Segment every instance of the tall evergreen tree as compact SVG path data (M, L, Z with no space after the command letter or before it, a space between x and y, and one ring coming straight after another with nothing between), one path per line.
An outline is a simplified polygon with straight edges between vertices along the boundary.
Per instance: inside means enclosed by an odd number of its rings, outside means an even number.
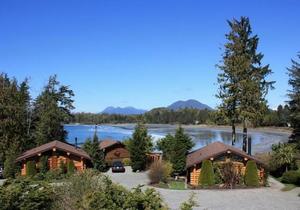
M291 87L288 94L290 100L288 101L290 109L290 119L293 130L290 141L298 143L299 149L300 147L300 63L294 60L292 60L292 65L288 70L289 80L288 82ZM299 52L298 57L300 60L300 54Z
M242 17L238 20L228 21L231 31L226 36L228 41L225 45L225 51L223 57L223 61L219 68L221 72L218 77L219 86L219 92L218 96L222 101L221 109L226 116L230 119L233 130L233 145L235 140L235 123L239 118L242 122L243 126L243 132L244 150L247 143L247 127L261 117L265 110L266 104L265 95L266 95L274 82L266 81L266 77L273 72L269 69L269 65L262 66L261 61L263 57L263 53L257 53L257 48L259 39L257 35L252 36L252 31L248 17Z
M140 171L141 171L145 170L147 161L147 154L152 151L152 139L150 135L148 135L147 129L145 125L141 123L138 123L135 128L135 130L132 136L128 141L127 143L130 154L132 170L135 172L139 170Z
M27 118L29 109L30 98L28 89L29 89L27 80L19 84L15 79L10 79L6 74L2 73L0 75L0 163L3 164L7 156L11 157L10 151L15 156L26 149L30 143L27 131L28 129L28 120Z
M171 157L170 162L172 163L174 172L175 173L181 174L182 173L185 171L186 163L186 157L188 153L192 148L194 145L194 143L190 137L185 133L183 128L180 126L179 126L175 133L174 140L175 140L172 147Z
M63 124L67 123L71 120L72 116L71 111L74 109L73 104L73 100L72 98L74 95L73 91L67 86L63 85L60 85L56 75L50 77L48 83L44 88L42 92L35 101L34 106L34 110L33 117L34 115L35 136L36 144L39 145L55 140L65 141L65 138L67 133L64 129Z
M94 135L92 141L91 139L87 139L83 146L83 149L90 155L94 169L96 169L102 172L106 171L105 154L104 150L100 149L100 144L101 142L98 137L97 132L97 127L96 125Z
M174 173L180 174L181 173L185 170L186 162L186 156L190 150L191 150L194 145L194 144L191 138L185 133L183 128L180 125L176 130L176 132L174 136L170 134L169 134L164 138L163 138L157 142L157 148L163 152L163 158L171 162L172 164Z

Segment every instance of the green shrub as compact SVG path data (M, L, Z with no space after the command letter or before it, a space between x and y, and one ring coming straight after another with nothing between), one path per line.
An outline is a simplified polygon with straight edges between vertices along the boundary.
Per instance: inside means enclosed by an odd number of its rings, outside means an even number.
M130 166L131 165L131 161L130 158L124 158L123 161L122 161L125 166Z
M62 173L66 173L67 169L65 162L62 160L61 159L59 165L59 169L60 169Z
M164 204L160 195L158 192L151 188L147 188L146 190L142 190L140 185L139 187L135 188L127 194L126 200L123 209L135 209L140 210L138 209L149 210L160 210L167 209L166 205Z
M17 172L16 168L15 157L13 154L9 154L6 159L4 163L4 169L3 174L5 178L14 178L15 176L16 170Z
M52 169L48 171L45 175L45 179L50 181L53 180L60 180L65 178L65 174L62 172L60 168L56 168L58 169Z
M162 161L156 161L151 164L148 175L150 180L150 183L153 184L157 184L162 181L166 183L172 172L172 164L168 162Z
M245 178L244 177L245 183L248 186L256 187L259 186L258 170L255 161L251 160L249 160L246 165Z
M215 180L215 184L221 184L223 183L221 170L222 166L221 164L215 163L214 162L213 167Z
M67 161L67 173L69 174L73 174L75 171L75 166L73 161L71 159L68 163Z
M46 183L42 182L33 182L26 180L15 180L10 183L6 183L4 186L0 187L0 205L1 203L0 209L7 210L27 210L36 209L49 210L52 208L52 204L55 199L54 191L50 185Z
M26 166L26 176L33 177L36 173L36 166L35 161L27 161Z
M149 209L158 210L163 209L164 205L160 196L154 189L141 190L140 186L130 191L119 185L115 184L106 176L97 171L88 169L83 171L82 173L76 173L68 178L68 182L63 182L62 185L58 186L56 190L57 194L54 207L61 210L74 209L93 209L98 210L102 209L111 210L134 209Z
M43 156L40 158L39 167L39 172L43 174L44 174L49 170L48 165L48 156Z
M242 177L240 172L235 169L234 164L230 161L221 164L221 173L222 181L224 184L224 188L231 188L231 189L235 187L235 185L244 183L243 182L243 177Z
M202 186L211 186L215 184L214 173L212 163L210 160L203 160L201 170L200 177L199 181Z
M181 210L193 210L193 207L197 207L199 206L196 201L195 198L195 194L194 192L192 193L191 194L188 200L188 201L183 202L180 207Z
M281 179L283 183L291 184L300 185L300 173L299 171L295 171L291 170L292 171L288 171L283 174L282 179Z

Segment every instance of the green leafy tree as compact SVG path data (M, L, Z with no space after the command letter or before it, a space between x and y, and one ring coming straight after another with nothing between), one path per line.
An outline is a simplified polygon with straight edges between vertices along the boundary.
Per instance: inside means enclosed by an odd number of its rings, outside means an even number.
M246 165L245 176L245 184L248 186L250 186L254 187L259 186L258 170L255 161L251 160L249 160Z
M292 65L288 70L289 80L288 82L291 87L288 94L289 98L289 102L288 100L290 111L290 118L291 124L293 128L293 132L291 136L291 142L295 142L298 144L298 148L300 148L300 63L294 60L292 60ZM300 54L299 52L298 57L300 60Z
M137 170L142 171L146 169L147 159L147 154L152 151L152 140L150 135L148 135L147 129L145 125L141 123L138 123L135 128L135 130L132 136L128 141L127 143L128 145L128 149L130 153L131 163L132 169L134 172L139 171Z
M199 180L199 184L201 184L203 186L211 186L215 184L214 173L214 172L213 168L212 163L210 160L204 160L202 163L200 176Z
M67 133L64 129L63 124L67 123L71 120L72 116L71 112L74 108L72 98L74 95L73 91L67 86L63 85L60 85L56 75L50 77L48 83L44 88L42 92L35 101L34 106L33 119L35 131L34 136L35 136L36 144L39 145L47 143L54 140L65 141L66 135Z
M296 151L294 146L290 144L288 144L280 143L276 145L272 145L272 151L271 155L272 159L272 164L276 164L278 168L279 167L285 167L285 171L288 171L288 169L291 165L294 162L295 158Z
M240 20L228 21L231 31L226 36L228 41L225 45L225 51L223 57L223 63L218 67L221 71L218 77L219 89L219 94L217 95L222 101L220 109L225 116L229 118L232 126L233 139L232 142L234 145L235 137L235 124L238 119L242 120L243 128L244 150L247 143L247 127L259 118L262 118L266 105L265 95L266 95L274 82L270 82L266 81L266 77L273 72L269 69L269 65L263 66L260 64L263 57L263 53L256 53L259 39L256 35L252 36L252 30L250 24L249 18L242 16Z

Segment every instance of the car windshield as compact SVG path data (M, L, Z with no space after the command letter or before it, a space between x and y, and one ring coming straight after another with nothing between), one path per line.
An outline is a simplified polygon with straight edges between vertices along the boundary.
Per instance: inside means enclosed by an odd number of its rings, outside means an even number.
M118 161L116 162L114 162L113 165L115 167L122 167L123 166L122 162Z

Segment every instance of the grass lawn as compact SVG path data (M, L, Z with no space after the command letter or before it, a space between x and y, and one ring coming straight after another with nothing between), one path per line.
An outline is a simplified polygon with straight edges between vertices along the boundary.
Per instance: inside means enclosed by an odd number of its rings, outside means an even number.
M185 190L185 183L181 181L172 181L167 185L169 185L169 189L180 190Z

